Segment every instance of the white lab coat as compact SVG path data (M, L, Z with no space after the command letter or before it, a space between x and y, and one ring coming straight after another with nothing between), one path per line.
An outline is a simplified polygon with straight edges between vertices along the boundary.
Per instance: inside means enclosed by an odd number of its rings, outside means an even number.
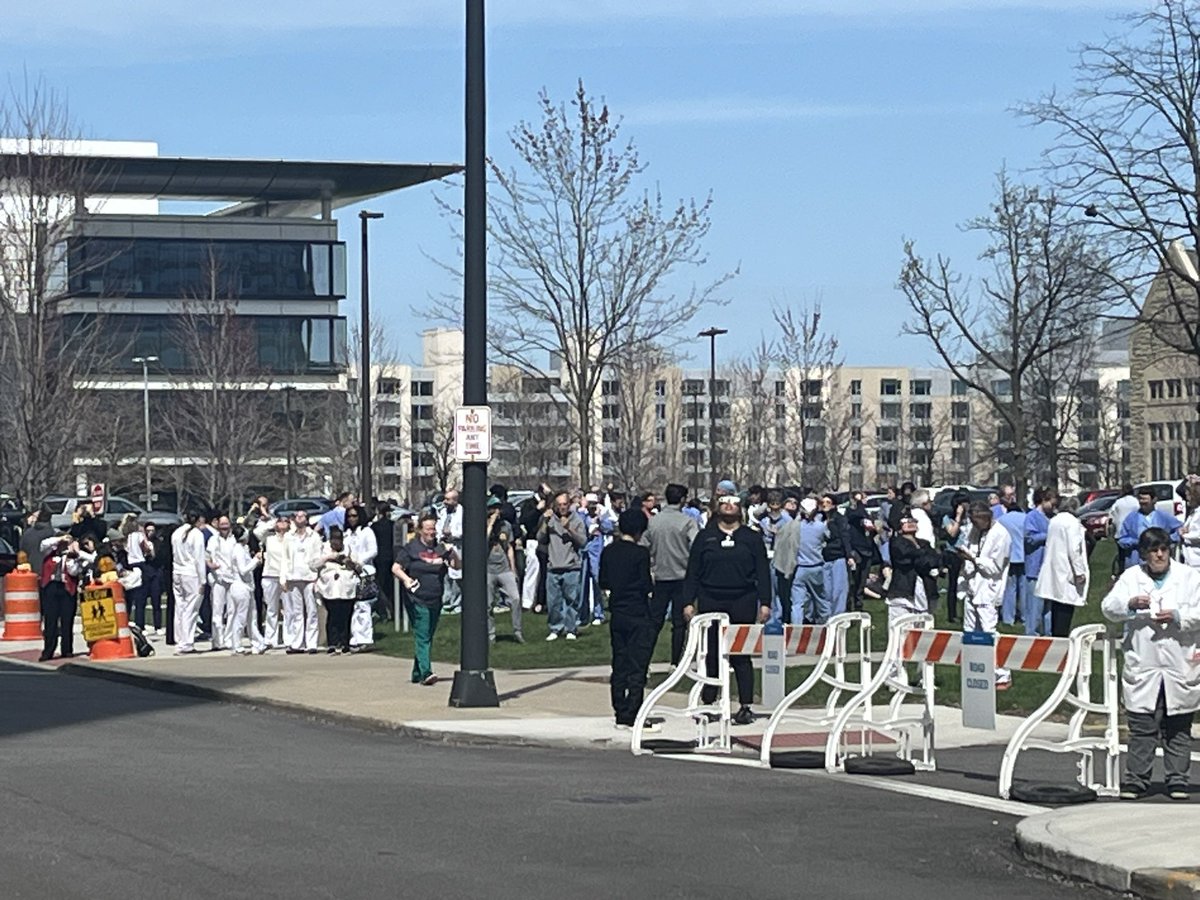
M375 578L375 571L374 561L377 555L378 547L377 540L373 531L369 526L362 526L355 530L347 530L344 537L346 550L356 562L363 566L362 580ZM373 631L374 625L372 613L373 600L359 600L355 605L351 622L351 645L367 646L373 643Z
M936 535L933 523L930 517L924 509L918 507L911 509L911 514L914 520L917 524L916 539L923 540L935 547L937 543Z
M1080 607L1086 604L1090 579L1090 569L1086 550L1085 529L1076 516L1068 512L1059 512L1049 522L1042 566L1036 581L1035 592L1037 597L1073 606ZM1076 584L1074 578L1078 573L1084 576L1083 584Z
M281 580L291 585L298 583L312 584L317 579L311 563L320 556L323 542L321 536L309 527L303 534L295 529L288 534L284 543L284 559Z
M980 606L1001 607L1008 574L1011 539L1006 528L993 524L982 536L973 524L969 529L965 549L976 557L972 560L964 559L959 577L959 595L965 602Z
M1200 568L1200 506L1187 515L1181 530L1182 556L1184 562L1192 568Z
M1126 623L1123 647L1125 658L1122 680L1123 701L1127 710L1140 713L1154 713L1161 685L1164 690L1167 713L1172 715L1200 710L1200 572L1172 559L1166 580L1160 589L1141 565L1126 569L1101 604L1103 615L1111 621ZM1143 594L1152 597L1152 606L1176 612L1175 622L1156 623L1151 617L1153 610L1131 611L1128 604L1131 598Z

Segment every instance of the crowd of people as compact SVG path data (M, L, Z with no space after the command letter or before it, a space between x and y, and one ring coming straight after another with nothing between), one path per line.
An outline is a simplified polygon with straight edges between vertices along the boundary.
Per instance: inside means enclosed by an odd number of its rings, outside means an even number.
M884 603L889 622L908 613L937 613L966 630L996 633L1000 624L1020 625L1027 635L1067 636L1091 586L1090 546L1071 499L1046 486L1034 491L1027 509L1007 484L983 500L957 493L945 513L935 514L931 495L910 483L892 489L873 511L860 491L841 506L834 494L754 486L743 494L725 480L705 508L681 484L631 497L617 490L557 491L546 484L515 508L504 485L492 485L487 502L488 637L495 642L497 615L510 614L512 640L524 644L523 615L545 613L549 641L576 641L582 628L610 625L612 702L617 727L630 727L642 702L649 664L661 631L669 621L671 663L681 661L690 618L697 612L724 612L735 623L821 624L872 599ZM76 596L106 556L115 564L135 629L162 633L178 654L195 653L199 642L236 655L280 650L289 654L353 654L371 647L375 622L391 614L394 585L400 589L414 635L413 683L435 684L430 651L440 616L461 613L463 515L458 493L448 490L439 506L395 523L386 502L369 512L348 492L312 523L304 511L272 516L266 496L257 498L242 517L191 515L165 539L154 525L128 517L112 530L83 503L69 529L56 533L45 509L31 515L19 545L41 582L45 659L72 655ZM1111 533L1117 546L1111 589L1100 605L1103 616L1126 625L1124 695L1130 726L1127 795L1145 793L1156 747L1161 739L1172 797L1186 794L1192 716L1200 704L1200 477L1190 476L1180 488L1187 510L1184 521L1158 508L1154 492L1126 487L1111 509ZM737 725L753 722L753 671L748 656L730 657L738 694ZM1012 674L1000 667L995 674L997 691L1011 686ZM713 629L707 661L713 675L719 658Z

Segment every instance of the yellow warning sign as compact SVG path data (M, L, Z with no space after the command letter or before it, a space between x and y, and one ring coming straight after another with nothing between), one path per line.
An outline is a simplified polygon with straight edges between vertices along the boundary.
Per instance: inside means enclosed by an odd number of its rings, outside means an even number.
M111 587L84 589L80 609L83 635L86 642L91 643L102 640L117 638L118 634L115 606L114 593Z

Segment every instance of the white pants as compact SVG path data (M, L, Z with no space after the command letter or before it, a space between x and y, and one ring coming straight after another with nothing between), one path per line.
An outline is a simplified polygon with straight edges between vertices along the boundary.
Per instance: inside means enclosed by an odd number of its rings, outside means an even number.
M982 604L976 604L968 598L963 602L963 632L980 631L996 635L999 616L999 608L990 603ZM1005 668L995 668L995 679L997 683L1011 682L1011 672Z
M525 542L525 566L523 579L521 604L524 609L532 609L536 602L537 590L540 574L540 561L536 553L537 541L530 540Z
M283 592L280 580L276 577L268 577L264 576L261 581L262 587L264 610L264 620L262 630L258 634L256 617L250 617L254 626L252 630L252 641L256 636L258 641L253 644L255 650L274 648L281 646L279 636L280 603Z
M211 643L212 649L216 650L229 647L229 642L225 622L227 609L230 605L228 596L229 592L229 585L217 582L211 585L211 610L212 616Z
M351 622L351 628L350 641L351 645L366 646L373 644L373 629L374 625L372 615L373 601L367 600L355 601Z
M173 573L172 580L172 588L175 599L174 627L177 649L187 651L194 649L193 643L199 619L202 596L201 582L199 577Z
M283 641L290 649L318 649L319 627L318 609L313 582L294 582L283 596Z
M241 652L242 638L246 631L247 621L250 616L250 607L253 602L253 592L243 584L227 587L226 608L228 615L228 623L224 633L225 641L229 650L233 653Z

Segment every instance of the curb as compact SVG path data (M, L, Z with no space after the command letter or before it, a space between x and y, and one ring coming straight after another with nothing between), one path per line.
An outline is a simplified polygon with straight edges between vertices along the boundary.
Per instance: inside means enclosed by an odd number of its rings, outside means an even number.
M1031 815L1016 823L1016 845L1026 859L1058 873L1123 892L1130 891L1130 871L1121 867L1080 857L1071 849L1071 842L1064 840L1053 832L1050 827L1055 818L1054 812Z
M529 738L518 735L485 735L424 727L268 698L250 696L158 676L137 674L86 663L66 663L56 669L63 674L100 680L197 699L231 704L251 709L265 709L299 717L311 721L348 727L379 734L391 734L449 746L474 747L508 747L553 750L628 750L624 745L606 744L578 741ZM45 672L50 667L36 666Z
M1150 868L1136 870L1131 873L1129 889L1140 896L1152 900L1189 900L1191 898L1200 898L1200 868L1173 869Z

